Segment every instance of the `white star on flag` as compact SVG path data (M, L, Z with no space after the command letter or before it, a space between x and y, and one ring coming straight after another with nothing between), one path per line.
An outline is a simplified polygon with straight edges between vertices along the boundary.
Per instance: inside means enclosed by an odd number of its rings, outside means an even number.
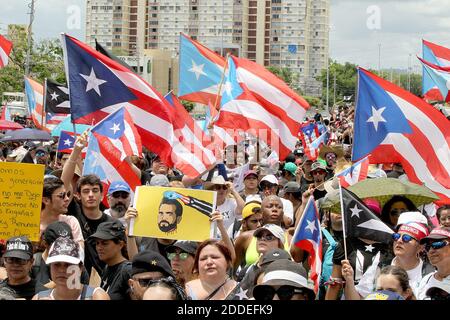
M371 244L364 247L366 248L365 251L369 252L373 252L374 248L375 249L372 245L373 244Z
M243 290L241 286L239 289L239 293L238 293L234 296L239 297L239 300L248 300L248 295L247 297L248 288L247 290Z
M383 107L377 110L372 105L372 116L366 121L368 122L372 122L376 131L378 130L378 126L379 122L387 122L382 116L382 114L386 108L387 107Z
M87 92L93 88L100 97L101 95L99 87L99 86L107 82L107 81L97 78L93 68L91 68L91 72L89 76L87 75L80 74L80 76L84 78L87 82L86 88L86 92Z
M51 100L58 100L56 99L60 96L55 92L54 91L51 95Z
M360 212L362 212L362 210L358 208L357 204L355 204L355 206L349 210L353 213L352 214L351 217L356 216L359 218L360 218L359 215Z
M70 146L71 145L71 141L69 139L65 139L67 140L64 140L64 145L66 145Z
M227 94L227 95L231 97L232 91L232 86L231 82L227 81L223 86L223 92L224 90Z
M113 133L116 134L116 132L120 130L120 124L118 123L119 124L114 123L112 128L109 129L115 132Z
M207 74L203 71L204 65L205 64L197 65L192 59L192 68L187 71L189 71L195 73L197 81L198 80L199 80L200 75L204 75L207 76Z
M308 224L306 228L304 229L308 229L312 232L310 233L314 233L315 229L316 231L317 229L315 225L315 221L313 221L307 220L307 224Z

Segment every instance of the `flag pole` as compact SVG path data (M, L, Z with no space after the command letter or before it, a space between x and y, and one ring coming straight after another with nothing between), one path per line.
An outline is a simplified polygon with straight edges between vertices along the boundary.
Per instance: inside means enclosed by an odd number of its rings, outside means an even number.
M214 107L217 111L217 105L219 98L220 95L221 97L221 92L224 80L225 80L225 74L228 67L228 60L230 56L230 53L227 53L225 62L224 69L221 76L221 80L219 84L218 92L216 96L216 99L214 105Z
M46 114L46 110L45 106L46 104L46 100L47 92L46 94L47 88L47 79L46 77L44 81L43 96L42 107L41 120L41 124L43 129L47 127L45 126L44 121L44 114Z
M342 190L340 182L339 183L339 189L341 208L342 221L343 229L343 234L344 250L345 260L348 260L347 252L346 239L346 232L345 221L345 217L342 195Z

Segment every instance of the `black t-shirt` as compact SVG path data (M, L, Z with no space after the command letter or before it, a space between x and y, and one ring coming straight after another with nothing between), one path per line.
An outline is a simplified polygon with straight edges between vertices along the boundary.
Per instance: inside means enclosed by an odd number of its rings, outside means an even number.
M346 238L347 250L348 259L354 271L355 283L359 282L361 275L365 273L370 266L372 265L374 257L380 252L380 258L379 267L389 265L394 257L392 251L388 245L380 243L374 243L370 245L357 238ZM337 265L341 265L341 261L345 259L344 244L341 240L337 245L333 257L333 264Z
M173 243L167 245L165 244L160 243L156 238L147 237L143 237L140 244L139 248L139 252L141 251L148 250L160 253L161 255L165 257L169 264L170 264L170 262L167 257L166 251L165 250L168 246L172 245L175 241L174 239Z
M120 263L113 266L106 266L103 272L101 287L103 289L107 292L112 300L130 300L130 297L128 293L129 286L128 285L128 281L131 277L131 261L124 261Z
M27 300L31 300L35 294L36 284L36 280L32 279L28 282L24 284L18 285L12 285L8 284L8 279L6 279L0 282L0 288L6 287L14 291L15 293L16 298L24 298Z
M309 185L315 182L312 180L308 180L303 176L302 176L300 181L301 191L303 193L308 190Z
M328 193L326 192L328 191L324 190L315 189L313 192L314 199L317 200L323 198Z

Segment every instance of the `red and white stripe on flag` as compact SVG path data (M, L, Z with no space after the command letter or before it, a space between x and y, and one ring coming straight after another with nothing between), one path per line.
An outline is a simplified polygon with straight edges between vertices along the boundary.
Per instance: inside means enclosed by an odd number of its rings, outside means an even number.
M357 162L350 167L335 175L339 178L341 186L346 188L357 183L358 182L363 180L367 178L368 173L369 169L369 158L365 156L365 158Z
M306 101L291 89L280 79L263 67L249 60L241 58L231 57L236 67L236 77L244 92L238 99L229 102L222 106L217 124L225 128L239 128L245 131L254 130L256 136L279 151L280 159L284 159L296 146L298 129L303 120L309 105Z
M25 77L25 81L27 81L31 88L31 95L33 95L31 101L28 101L32 120L36 128L50 132L51 130L45 126L43 122L44 118L43 109L43 96L44 90L43 85L28 77Z
M0 36L0 68L4 67L8 64L9 58L10 53L12 49L13 43L1 35Z

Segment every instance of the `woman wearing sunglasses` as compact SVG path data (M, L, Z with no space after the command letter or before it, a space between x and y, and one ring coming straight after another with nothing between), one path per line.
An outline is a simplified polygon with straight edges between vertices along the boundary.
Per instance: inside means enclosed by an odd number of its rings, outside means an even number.
M198 247L197 243L192 241L182 241L178 240L172 245L166 248L167 258L169 259L174 275L175 273L176 280L180 285L184 287L185 283L197 278L195 274L192 271L194 264L195 254Z
M418 211L416 207L412 201L405 197L401 196L393 196L390 200L386 202L382 209L381 216L381 220L394 230L394 228L397 224L399 218L402 213L409 211Z
M423 238L420 243L425 245L425 249L430 262L437 270L423 278L419 286L418 292L418 299L423 300L430 299L428 289L435 287L439 288L444 286L448 287L450 275L450 227L442 227L433 229L428 237Z
M429 234L427 227L423 224L415 222L411 222L400 225L397 232L392 234L393 242L393 251L395 256L391 264L391 265L400 267L407 272L409 279L409 283L415 294L417 297L419 284L424 276L434 271L434 267L427 262L422 260L419 253L423 250L423 246L419 242Z

